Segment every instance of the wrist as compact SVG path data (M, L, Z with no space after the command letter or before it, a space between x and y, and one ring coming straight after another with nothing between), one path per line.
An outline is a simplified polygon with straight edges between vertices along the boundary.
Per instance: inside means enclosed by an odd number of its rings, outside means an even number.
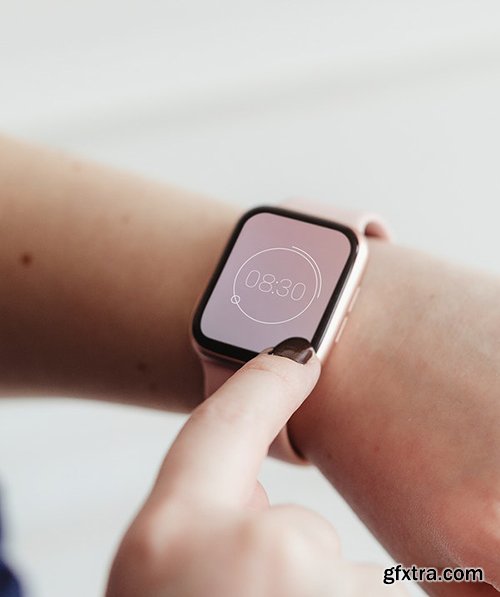
M500 325L497 309L499 282L494 278L445 263L419 252L370 240L370 257L359 297L341 340L327 358L318 384L311 395L292 418L288 425L291 440L300 452L319 468L396 559L427 565L450 565L447 542L452 542L457 517L462 516L463 496L487 486L490 481L475 472L485 470L498 453L497 445L498 413L490 406L498 402L498 341ZM482 446L489 437L488 458ZM433 528L426 525L425 520L432 520Z
M412 331L409 325L418 314L411 304L414 300L409 284L410 278L407 273L411 268L411 262L415 260L414 253L378 239L369 239L369 259L361 285L361 290L340 342L334 346L325 361L320 379L312 394L290 421L288 425L291 441L298 451L319 466L336 441L333 437L340 415L344 417L361 417L364 410L374 405L364 401L376 401L377 376L386 365L388 359L392 359L392 368L396 365L394 357L404 339ZM318 428L325 427L325 434L318 435Z

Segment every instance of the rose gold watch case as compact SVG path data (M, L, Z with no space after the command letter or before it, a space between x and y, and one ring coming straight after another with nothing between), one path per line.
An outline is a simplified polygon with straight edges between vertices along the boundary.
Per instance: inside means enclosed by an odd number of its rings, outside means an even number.
M323 363L344 328L346 320L356 298L366 266L368 259L368 244L365 237L356 230L342 223L329 218L308 217L302 212L288 209L260 207L245 213L239 221L221 258L215 271L198 300L193 311L192 324L190 328L191 343L201 359L207 359L215 364L219 364L228 369L234 371L253 355L247 358L239 358L232 355L221 353L204 346L198 341L194 332L195 322L200 321L203 310L209 298L215 284L235 243L240 229L240 224L248 215L260 210L268 209L273 212L280 213L285 216L289 214L307 221L317 220L333 224L343 230L347 229L352 237L356 239L357 248L347 276L343 281L343 285L340 293L337 297L335 304L328 321L323 330L321 339L316 348L317 356Z

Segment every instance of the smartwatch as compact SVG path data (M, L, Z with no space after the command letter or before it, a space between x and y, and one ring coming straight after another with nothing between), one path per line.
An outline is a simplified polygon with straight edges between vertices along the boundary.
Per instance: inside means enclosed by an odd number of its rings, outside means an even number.
M210 395L245 362L264 350L290 337L303 337L309 341L322 361L340 339L359 292L363 273L368 259L367 236L389 239L389 230L377 215L343 210L316 203L293 200L279 206L262 206L249 210L239 219L215 270L195 310L191 330L192 342L203 366L205 382L205 398ZM307 463L292 446L285 426L272 444L269 454L291 463Z

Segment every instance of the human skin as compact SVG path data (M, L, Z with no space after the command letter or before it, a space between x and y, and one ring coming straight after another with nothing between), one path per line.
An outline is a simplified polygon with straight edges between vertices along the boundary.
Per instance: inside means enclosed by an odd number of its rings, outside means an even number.
M443 262L424 254L383 243L372 243L370 261L358 301L340 343L326 363L317 387L288 425L293 441L343 495L365 523L398 561L425 566L472 566L484 568L488 581L500 587L500 360L500 318L498 313L499 279ZM427 592L438 595L482 595L496 592L485 587L439 584L426 587Z
M164 460L153 488L122 540L110 572L106 597L277 597L358 597L392 595L406 595L401 586L388 587L380 582L383 571L374 566L349 563L341 557L337 536L330 523L313 512L295 505L271 506L264 489L257 480L259 470L274 437L311 391L320 374L320 363L307 341L294 338L291 345L286 339L270 353L265 351L247 363L221 387L195 409L174 442ZM301 344L300 354L296 352L298 339ZM269 405L269 393L274 399Z
M500 316L498 310L499 278L452 265L420 252L371 239L370 259L359 298L340 342L326 360L318 386L288 424L292 441L346 498L356 512L399 562L424 566L483 566L489 582L500 585ZM188 335L191 312L209 277L239 213L235 207L56 153L1 139L0 144L0 272L2 279L0 298L0 378L3 395L58 395L119 401L189 413L202 399L202 374ZM495 592L485 586L442 584L426 588L437 595L482 595Z

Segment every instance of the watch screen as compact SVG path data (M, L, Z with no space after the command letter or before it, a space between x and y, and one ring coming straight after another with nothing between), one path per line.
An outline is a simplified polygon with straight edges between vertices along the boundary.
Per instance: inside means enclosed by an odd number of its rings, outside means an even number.
M204 299L195 322L195 336L200 344L217 352L245 360L265 348L274 346L284 339L294 336L304 337L315 345L319 342L341 289L341 278L347 275L357 250L357 240L350 230L327 221L275 208L257 208L244 217L232 238Z

